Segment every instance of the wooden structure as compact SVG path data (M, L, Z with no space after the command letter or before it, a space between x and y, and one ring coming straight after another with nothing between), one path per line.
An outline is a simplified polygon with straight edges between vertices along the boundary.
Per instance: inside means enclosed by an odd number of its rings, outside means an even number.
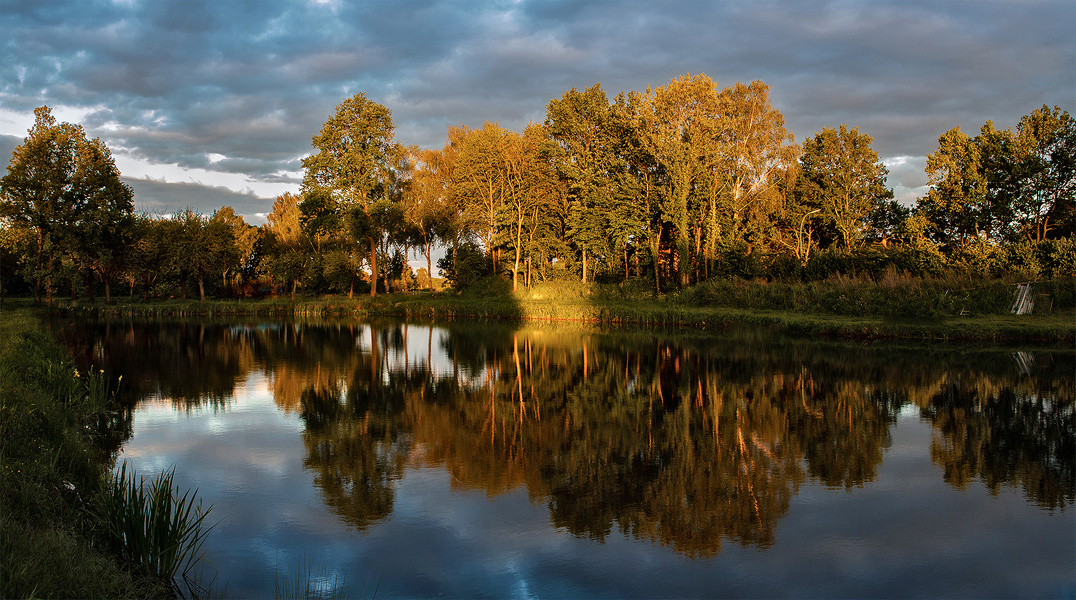
M1031 283L1017 284L1016 299L1011 309L1011 313L1017 315L1023 315L1031 313L1034 307L1033 288Z

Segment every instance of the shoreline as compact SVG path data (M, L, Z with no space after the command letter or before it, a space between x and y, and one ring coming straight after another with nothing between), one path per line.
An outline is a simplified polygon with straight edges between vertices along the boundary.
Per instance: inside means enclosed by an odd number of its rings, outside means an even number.
M389 317L428 321L467 319L530 322L559 322L646 328L661 327L717 331L740 323L775 327L793 335L859 340L916 340L930 342L1010 342L1071 343L1076 341L1076 312L1060 309L1047 314L1013 315L1008 313L988 314L909 316L848 315L788 310L686 305L667 298L627 300L567 298L554 300L547 298L535 299L512 296L491 297L419 292L350 299L338 296L290 299L195 300L117 301L111 305L65 300L56 301L51 307L24 300L17 302L43 309L96 318L344 318Z

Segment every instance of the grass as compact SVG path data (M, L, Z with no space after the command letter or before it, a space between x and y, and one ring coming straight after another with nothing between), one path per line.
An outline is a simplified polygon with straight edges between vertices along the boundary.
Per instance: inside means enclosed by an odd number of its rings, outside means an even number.
M160 580L131 570L122 560L107 550L107 535L101 527L96 499L109 469L101 462L92 444L109 392L104 373L79 375L67 362L60 348L28 310L4 310L0 318L0 506L0 595L7 597L166 597L172 593Z
M192 568L203 558L202 546L212 526L203 527L211 508L203 508L201 500L197 500L197 490L181 493L178 487L173 486L174 468L148 480L128 471L126 460L105 488L103 496L104 518L116 550L128 564L137 565L158 579L168 582L176 594L196 596L205 591L191 575Z
M175 564L189 571L206 532L199 529L206 511L193 510L194 492L180 496L171 486L170 473L143 487L126 478L126 468L110 480L110 464L103 462L93 442L107 424L105 417L118 385L102 369L81 373L66 361L62 351L29 310L4 310L0 319L0 528L0 597L101 597L122 598L173 597L180 591L164 566ZM116 515L147 515L152 526L140 543L137 532L117 527ZM140 546L153 560L148 564L129 549Z
M933 340L1027 340L1069 342L1076 338L1076 280L1068 278L1036 283L1037 313L1018 317L1008 314L1014 295L1014 281L972 279L960 276L927 279L907 276L891 269L877 278L834 276L825 282L793 283L733 280L710 281L665 295L655 295L647 281L629 280L619 284L543 283L512 293L503 285L476 285L464 293L391 294L352 299L336 296L300 299L293 303L287 299L195 301L170 301L113 304L60 303L61 307L84 314L118 316L309 318L392 316L421 320L468 318L510 320L545 320L649 326L673 326L713 329L744 322L777 326L793 333L853 338L876 337Z
M68 362L62 350L29 308L12 309L9 301L0 314L0 556L0 598L62 597L67 598L164 598L205 596L212 591L192 574L203 556L202 547L212 527L206 522L212 508L203 507L196 490L183 492L174 483L174 469L148 478L135 474L124 462L114 474L111 462L94 447L94 439L103 434L121 377L113 379L100 368L81 372ZM308 566L304 578L301 572L277 587L276 597L336 597L343 581L330 580Z
M309 559L305 557L301 559L296 569L289 569L284 572L277 572L274 579L273 598L291 598L309 600L317 600L343 598L348 598L347 594L342 592L346 587L346 577L331 572L322 565L317 565L312 556ZM376 596L376 587L371 597ZM364 592L360 597L366 597Z

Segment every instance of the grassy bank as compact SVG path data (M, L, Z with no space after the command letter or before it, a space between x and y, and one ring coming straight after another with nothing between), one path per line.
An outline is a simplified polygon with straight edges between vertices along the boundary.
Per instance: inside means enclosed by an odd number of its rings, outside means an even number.
M58 302L58 306L81 313L106 316L229 317L262 317L396 316L417 319L473 318L519 320L562 320L638 326L672 326L717 329L739 322L778 326L792 333L855 338L898 338L932 340L1005 340L1072 341L1076 335L1076 284L1072 278L1036 283L1036 312L1018 317L1009 313L1015 294L1014 281L991 280L907 278L892 274L879 279L835 278L829 281L796 284L737 281L710 282L665 295L653 294L647 281L629 281L619 285L584 284L569 282L546 283L512 293L506 281L489 280L461 293L433 293L391 294L357 298L333 297L249 300L121 302L109 306L79 302Z
M151 571L143 561L122 558L132 534L118 531L108 512L114 511L116 490L135 490L133 483L111 476L109 456L95 444L95 438L104 435L114 414L108 400L115 385L102 372L80 373L64 359L63 352L29 310L4 310L0 315L0 522L0 596L14 598L45 597L98 597L121 598L174 597L172 577ZM146 531L169 516L142 505L129 508L144 515ZM153 542L150 555L174 543L161 537ZM168 497L175 494L169 483Z

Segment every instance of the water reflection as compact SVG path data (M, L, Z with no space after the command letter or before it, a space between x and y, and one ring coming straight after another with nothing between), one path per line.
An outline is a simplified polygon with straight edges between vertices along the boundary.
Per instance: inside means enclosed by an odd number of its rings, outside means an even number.
M930 453L944 481L959 489L976 479L995 492L1003 486L1019 486L1029 501L1049 510L1068 507L1076 497L1076 396L1071 351L1005 352L855 346L783 339L758 329L707 338L533 327L518 330L488 324L431 328L392 322L313 324L126 323L62 329L81 359L124 374L125 391L133 399L162 396L180 404L207 403L225 410L235 387L252 371L263 371L271 378L276 405L302 418L306 468L327 505L350 527L362 531L392 515L397 484L409 465L438 465L450 472L456 487L493 495L524 488L532 502L547 505L551 523L578 536L602 541L614 531L663 544L691 557L714 557L726 542L765 548L774 543L776 525L807 478L837 489L851 489L875 480L890 442L890 431L902 407L914 406L935 429Z

